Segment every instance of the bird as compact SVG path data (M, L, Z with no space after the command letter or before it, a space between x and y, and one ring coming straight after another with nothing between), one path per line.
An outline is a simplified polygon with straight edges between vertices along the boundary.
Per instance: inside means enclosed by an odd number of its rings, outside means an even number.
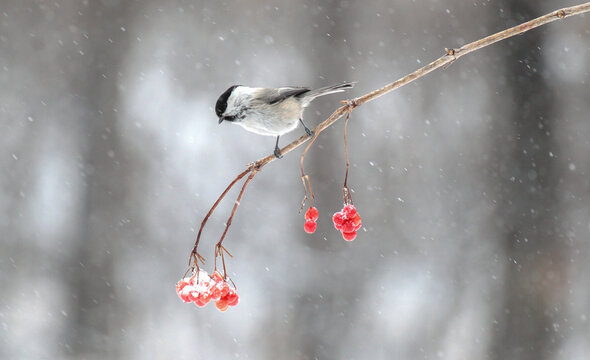
M220 125L224 121L239 125L248 131L265 136L276 136L274 154L277 159L282 157L279 146L279 137L292 131L301 123L307 133L310 137L313 133L302 121L304 110L313 100L321 96L345 91L354 87L354 82L345 82L312 90L308 87L286 87L272 88L250 87L239 85L233 85L220 95L215 106L215 111Z

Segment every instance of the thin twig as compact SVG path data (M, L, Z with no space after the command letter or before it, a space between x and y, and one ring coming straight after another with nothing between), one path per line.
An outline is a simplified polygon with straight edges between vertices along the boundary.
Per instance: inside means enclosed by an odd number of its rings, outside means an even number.
M193 266L193 265L198 267L198 260L204 263L205 259L200 255L198 254L197 250L200 240L203 229L209 218L221 201L234 185L247 174L252 171L252 164L250 167L238 175L226 188L213 205L203 220L200 226L195 243L193 249L189 258L189 267Z
M227 252L231 258L231 254L221 245L231 225L234 216L244 194L247 186L257 173L259 170L255 166L248 170L250 171L250 174L244 183L232 209L232 211L226 223L225 229L220 239L215 246L215 259L220 254L221 254L224 270L225 275L225 263L223 255L223 251Z
M439 68L447 68L459 58L470 53L510 37L524 33L530 30L548 23L571 16L585 13L590 11L590 1L586 3L570 7L560 9L513 27L499 32L465 45L457 49L445 49L445 55L423 67L393 82L360 97L347 101L346 105L340 107L333 112L330 117L318 125L313 131L313 137L306 134L292 142L280 150L283 155L293 151L311 138L313 139L304 152L304 155L321 132L330 126L350 111L350 102L354 103L356 107L368 102L410 83L422 77ZM249 172L250 175L243 186L232 212L220 241L216 244L216 248L222 248L226 251L221 245L247 185L261 168L277 159L273 153L249 165L247 169L235 178L220 196L204 218L198 233L197 238L189 259L189 266L193 265L198 267L198 260L205 261L197 252L200 237L204 226L212 213L220 202L234 185ZM305 176L303 172L303 156L301 160L302 176Z

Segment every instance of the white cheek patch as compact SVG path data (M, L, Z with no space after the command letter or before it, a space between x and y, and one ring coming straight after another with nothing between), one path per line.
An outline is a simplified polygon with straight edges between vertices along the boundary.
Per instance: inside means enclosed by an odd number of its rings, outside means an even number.
M226 115L231 115L236 116L240 112L247 108L247 104L251 102L254 95L257 89L246 87L240 86L235 88L228 100L228 106L226 110Z

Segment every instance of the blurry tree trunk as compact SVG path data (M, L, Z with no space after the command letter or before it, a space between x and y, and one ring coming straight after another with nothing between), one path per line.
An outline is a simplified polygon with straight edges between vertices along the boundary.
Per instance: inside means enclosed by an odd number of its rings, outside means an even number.
M117 256L119 244L124 241L120 227L126 217L123 213L125 197L124 161L121 157L120 143L116 129L118 102L118 88L119 72L129 41L123 20L128 21L132 18L127 1L109 7L100 2L90 2L88 7L82 7L80 13L85 15L79 26L81 31L88 34L88 46L84 49L86 65L82 73L70 74L70 78L76 79L71 86L71 92L77 95L88 110L80 121L84 122L86 147L82 160L86 183L86 193L83 201L78 248L73 252L68 277L71 282L71 291L74 298L69 338L71 342L71 351L78 357L116 358L119 349L117 340L113 340L114 332L124 329L124 310L111 308L116 295L112 286L115 282L113 265ZM104 21L104 19L119 19L119 21Z
M564 255L558 233L558 219L555 190L559 177L556 171L556 161L551 155L555 150L551 132L553 127L552 91L543 78L544 64L542 56L543 35L548 29L530 31L526 37L518 37L501 44L500 52L508 55L506 62L506 78L513 100L511 104L513 114L507 119L513 127L513 134L497 134L495 147L497 158L491 161L500 165L499 173L503 178L503 188L498 190L505 195L499 200L498 215L502 232L505 238L505 258L506 264L504 302L498 330L495 335L493 352L497 359L539 360L552 358L559 343L554 327L563 305L564 291L562 282L565 276ZM520 22L540 15L536 1L507 1L501 8L508 9L506 16Z

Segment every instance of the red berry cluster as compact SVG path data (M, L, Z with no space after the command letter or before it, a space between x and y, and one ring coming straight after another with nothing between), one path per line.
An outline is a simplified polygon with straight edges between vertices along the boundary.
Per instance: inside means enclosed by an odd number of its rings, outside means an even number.
M305 214L305 219L306 221L304 225L304 229L307 233L311 234L315 232L317 228L317 224L316 222L319 216L319 213L316 207L310 206L312 207L309 207Z
M339 212L335 213L333 216L333 222L336 229L341 231L343 238L347 241L351 241L355 239L358 231L362 225L361 218L353 204L348 204Z
M186 303L194 302L199 307L203 307L213 299L217 308L221 311L226 311L228 307L237 305L239 298L235 289L229 285L218 271L215 271L211 278L204 270L199 270L199 272L189 277L180 280L176 285L176 291L179 297Z

